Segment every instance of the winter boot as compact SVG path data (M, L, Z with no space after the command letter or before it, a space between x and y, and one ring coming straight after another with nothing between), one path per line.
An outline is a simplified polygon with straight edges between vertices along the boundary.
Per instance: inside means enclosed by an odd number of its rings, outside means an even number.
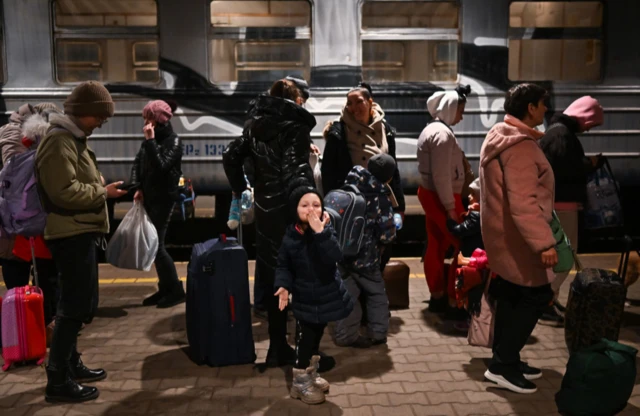
M77 352L73 352L69 363L70 369L70 374L71 378L77 382L82 382L89 383L99 381L105 379L107 375L106 371L103 369L90 369L85 366L80 357L81 354Z
M83 386L79 384L71 378L69 368L56 369L50 366L47 369L47 376L48 380L45 391L45 401L52 403L78 403L96 399L99 395L98 388Z
M318 354L311 357L310 365L313 369L311 376L313 380L315 386L321 390L325 393L329 391L330 385L328 381L321 377L318 373L320 358L321 358Z
M300 399L303 403L311 405L312 404L319 404L325 401L325 393L314 384L315 379L312 378L312 374L316 371L313 367L309 367L306 369L299 369L293 368L293 383L290 392L290 396L295 399Z

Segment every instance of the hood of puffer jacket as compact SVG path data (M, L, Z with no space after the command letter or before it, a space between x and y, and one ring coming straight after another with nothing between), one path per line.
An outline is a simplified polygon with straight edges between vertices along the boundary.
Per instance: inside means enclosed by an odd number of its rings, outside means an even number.
M27 119L23 124L22 129L22 133L23 137L29 139L32 143L37 145L41 139L45 137L50 124L45 118L38 114L34 114Z
M369 172L368 170L361 166L358 165L353 167L351 171L348 174L345 180L345 184L357 186L360 191L364 194L384 194L386 191L385 184L382 183Z
M487 135L482 145L481 154L480 165L484 166L492 160L499 156L504 150L525 140L530 140L537 141L537 138L532 133L533 129L527 127L523 125L522 126L511 124L507 122L500 122L493 126ZM505 121L511 117L507 115Z
M32 115L36 113L35 109L29 104L23 104L17 111L12 113L9 119L10 122L23 123L25 119Z
M305 126L310 130L316 125L315 117L305 109L292 101L278 97L266 95L260 95L250 103L250 108L248 112L249 118L244 128L249 132L250 136L259 141L270 141L278 137L281 133L282 129L294 124Z
M460 97L456 91L439 91L430 96L427 102L427 108L431 116L440 120L450 126L455 119L458 105Z

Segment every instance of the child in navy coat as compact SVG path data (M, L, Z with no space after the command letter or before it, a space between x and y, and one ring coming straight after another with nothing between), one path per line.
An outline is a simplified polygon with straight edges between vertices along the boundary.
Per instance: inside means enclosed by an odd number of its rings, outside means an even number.
M300 399L307 404L320 404L326 399L324 394L329 388L329 383L318 375L317 371L320 358L319 353L319 345L327 323L345 318L353 310L354 302L343 284L336 263L342 259L342 254L338 244L335 231L329 223L329 215L325 212L321 196L317 190L308 186L302 186L292 190L290 200L291 214L295 221L287 229L280 248L275 278L275 296L279 297L280 311L286 307L291 292L293 313L297 321L296 328L296 361L293 371L293 382L290 394L292 398Z

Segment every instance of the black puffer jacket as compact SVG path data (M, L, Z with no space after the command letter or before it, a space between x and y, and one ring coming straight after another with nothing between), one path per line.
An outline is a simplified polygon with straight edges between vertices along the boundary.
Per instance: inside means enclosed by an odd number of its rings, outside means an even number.
M292 306L294 315L297 319L312 323L326 323L340 320L346 318L354 308L354 301L346 289L338 272L336 264L343 258L333 229L330 224L320 233L316 233L309 228L302 234L296 230L295 225L290 225L287 229L280 248L273 294L281 287L287 289L292 295Z
M232 189L238 195L246 189L243 166L246 159L250 158L254 169L254 194L256 206L255 215L256 222L257 272L265 282L273 282L278 252L287 224L287 207L290 191L289 186L293 180L300 177L308 179L309 186L314 186L313 174L309 165L310 143L310 133L316 123L315 119L308 111L289 100L265 95L261 95L251 102L247 120L242 136L231 143L223 154L223 165Z
M484 249L484 244L482 238L481 230L480 211L470 211L466 216L464 220L459 224L454 220L450 219L447 220L447 225L449 230L453 236L459 239L461 243L460 250L463 256L470 257L473 253L475 249Z
M573 118L563 114L557 114L551 119L551 123L544 136L539 143L553 170L555 181L555 202L571 202L586 203L586 187L588 175L594 172L596 168L592 164L590 159L586 156L583 148L576 134L579 130L579 123Z
M181 169L182 149L181 142L170 123L163 125L158 124L154 129L155 139L149 140L144 140L134 162L130 179L131 183L140 182L144 197L145 205L151 205L157 202L175 201L179 199L178 184L182 173Z
M325 137L326 140L321 168L322 176L322 183L323 191L325 195L332 190L341 188L348 174L354 166L350 154L346 138L346 129L341 121L336 121L326 130ZM395 212L405 212L405 200L399 170L397 167L390 185L398 203L398 207L394 208ZM390 126L386 120L382 120L387 137L388 152L396 161L396 145L395 138L396 132L394 128Z

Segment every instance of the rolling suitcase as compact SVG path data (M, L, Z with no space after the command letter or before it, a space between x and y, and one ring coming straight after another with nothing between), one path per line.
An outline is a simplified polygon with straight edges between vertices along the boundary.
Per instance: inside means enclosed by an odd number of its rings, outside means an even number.
M188 267L186 308L187 334L192 359L199 365L223 366L253 363L256 358L252 329L248 273L248 257L242 245L235 238L221 237L194 245Z
M38 275L35 262L34 245L34 239L30 238L34 271L35 286L28 285L11 289L7 292L2 302L2 353L4 361L3 371L7 371L12 363L37 360L38 365L43 364L46 353L46 331L44 319L44 300L42 291L38 286Z
M565 341L570 354L597 343L603 338L617 342L623 316L627 290L622 277L626 272L629 255L628 251L622 254L618 273L607 270L590 268L581 269L578 262L578 272L570 287L569 298L565 315Z
M389 261L384 269L383 276L386 291L389 302L389 307L392 309L404 309L409 308L410 299L409 298L409 283L410 267L403 262L399 261Z

